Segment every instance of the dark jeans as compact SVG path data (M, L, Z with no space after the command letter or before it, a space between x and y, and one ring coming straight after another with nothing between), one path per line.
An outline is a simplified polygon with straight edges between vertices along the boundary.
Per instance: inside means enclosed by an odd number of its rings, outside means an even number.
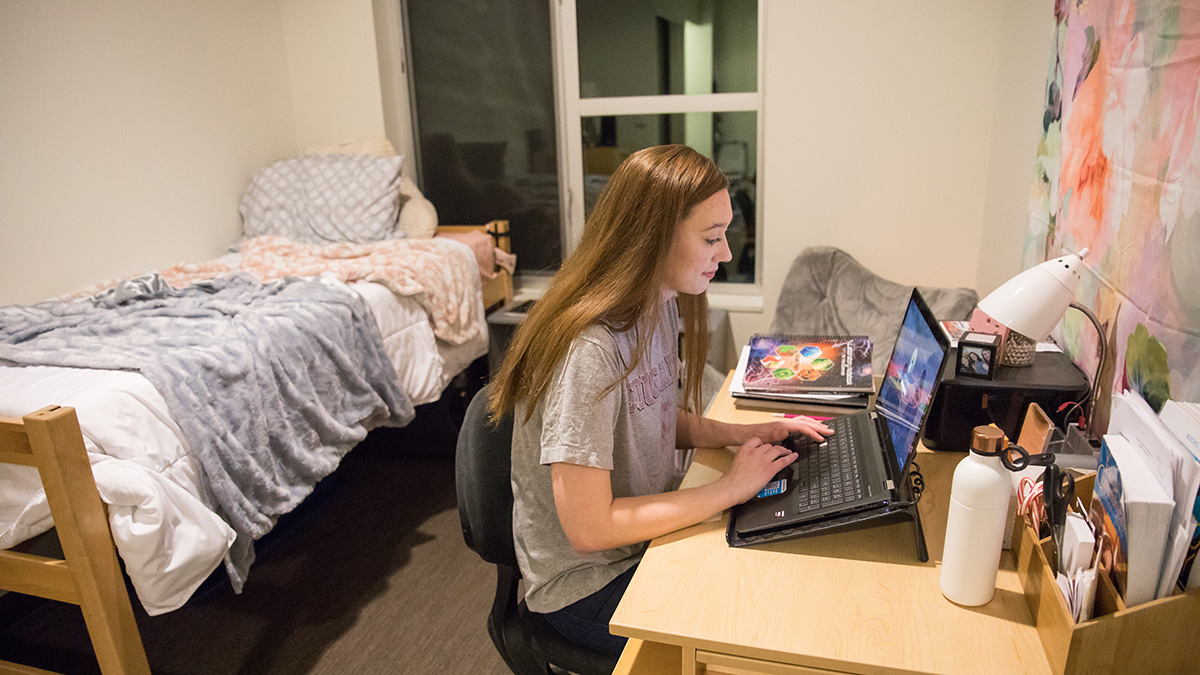
M598 652L616 657L620 655L627 641L626 637L610 635L608 624L636 569L636 564L598 591L557 611L544 614L547 621L563 636L579 644Z

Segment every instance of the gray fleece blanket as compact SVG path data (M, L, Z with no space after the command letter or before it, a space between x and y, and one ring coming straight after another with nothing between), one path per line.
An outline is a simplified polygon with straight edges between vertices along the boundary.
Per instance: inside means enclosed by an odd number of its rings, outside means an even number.
M885 372L913 287L888 280L871 271L846 252L832 247L811 247L805 249L795 258L781 289L770 330L774 332L816 335L867 335L873 342L873 368L876 376ZM961 320L970 316L979 299L974 289L917 286L938 320Z
M292 510L372 427L406 425L414 415L410 399L399 387L371 313L354 292L317 280L287 279L264 286L247 275L237 275L179 289L151 281L124 285L90 300L0 308L0 362L15 365L45 365L140 371L160 392L202 468L212 499L240 537L233 555L234 586L238 586L253 555L250 543L270 530L279 516Z

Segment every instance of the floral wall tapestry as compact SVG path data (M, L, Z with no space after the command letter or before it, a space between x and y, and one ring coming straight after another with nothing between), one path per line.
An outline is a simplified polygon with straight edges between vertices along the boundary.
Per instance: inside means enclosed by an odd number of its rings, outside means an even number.
M1196 136L1200 101L1200 3L1189 0L1058 0L1055 5L1055 45L1047 81L1046 106L1023 258L1025 268L1060 255L1090 248L1077 301L1093 310L1103 325L1109 356L1101 378L1093 428L1106 429L1111 391L1138 390L1157 411L1166 399L1200 401L1200 137ZM1092 324L1079 312L1069 309L1056 337L1089 376L1097 371L1098 338Z

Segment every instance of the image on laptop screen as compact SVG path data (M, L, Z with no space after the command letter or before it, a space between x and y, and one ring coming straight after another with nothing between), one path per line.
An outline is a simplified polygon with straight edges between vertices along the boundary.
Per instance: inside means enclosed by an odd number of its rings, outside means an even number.
M911 299L877 398L875 409L887 419L898 466L904 468L910 450L914 447L926 411L933 396L944 357L944 351L937 338L924 318L915 300Z

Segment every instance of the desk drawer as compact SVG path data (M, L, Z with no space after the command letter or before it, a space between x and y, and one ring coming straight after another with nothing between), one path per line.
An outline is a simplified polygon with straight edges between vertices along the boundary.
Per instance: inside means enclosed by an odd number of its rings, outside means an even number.
M678 646L644 641L630 637L614 670L612 675L661 675L682 672L682 649Z
M694 653L696 657L696 674L709 675L829 675L837 671L756 659L698 650Z

